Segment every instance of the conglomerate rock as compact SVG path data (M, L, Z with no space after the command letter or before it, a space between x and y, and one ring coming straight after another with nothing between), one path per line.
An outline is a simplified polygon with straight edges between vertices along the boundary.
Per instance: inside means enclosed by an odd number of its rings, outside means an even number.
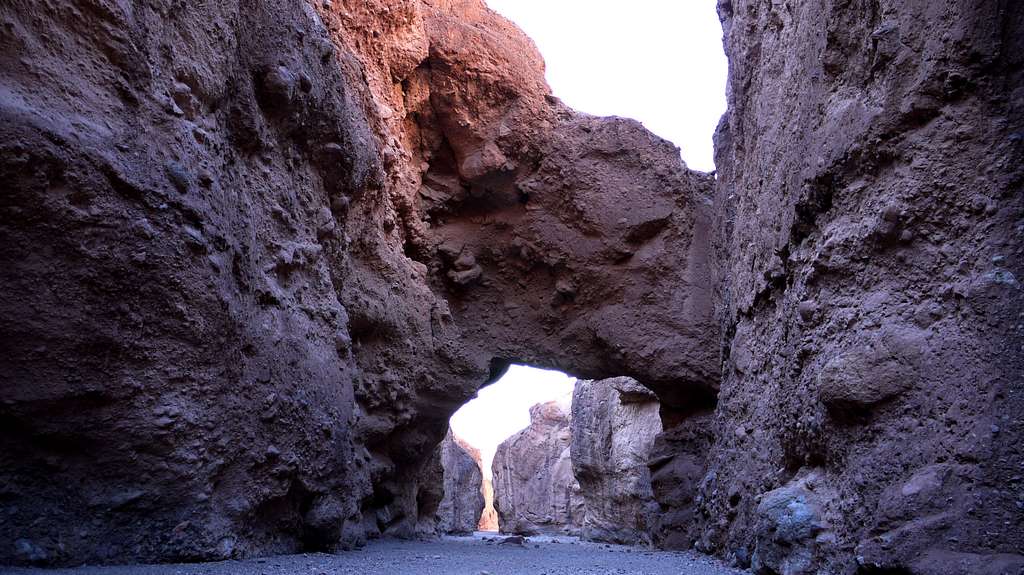
M742 558L758 555L760 571L776 573L783 564L790 573L908 572L917 574L1011 572L1024 568L1024 516L1021 512L1024 414L1024 296L1020 284L1024 246L1024 5L1018 2L949 0L764 2L753 0L719 0L729 66L728 110L716 135L716 298L723 337L722 383L705 474L698 489L692 535L700 548ZM761 528L778 523L782 500L803 501L816 518L788 544L773 544ZM828 530L811 535L812 523Z
M571 444L571 460L574 474L579 483L584 505L581 535L584 539L627 544L650 543L658 508L653 495L648 464L651 448L655 438L662 430L657 397L633 379L621 377L602 380L581 380L576 383L572 399Z
M530 410L530 425L501 443L497 448L492 466L494 504L501 532L524 535L547 534L579 534L583 516L584 501L579 484L574 476L570 448L572 438L571 413L557 401L534 405Z
M485 504L479 451L458 438L450 430L439 447L443 474L443 490L444 496L437 511L438 525L441 532L449 534L464 534L474 532L480 523Z

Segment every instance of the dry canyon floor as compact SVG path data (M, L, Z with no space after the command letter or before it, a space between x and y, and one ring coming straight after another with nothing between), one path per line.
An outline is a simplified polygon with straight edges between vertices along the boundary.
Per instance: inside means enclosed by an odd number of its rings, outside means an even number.
M358 550L333 554L299 554L248 560L190 564L138 565L97 567L87 566L65 569L0 568L3 575L346 575L365 574L412 575L520 575L575 575L579 574L624 575L728 575L742 573L711 558L692 553L650 550L646 548L583 542L567 537L534 537L524 545L500 544L483 540L487 533L469 537L448 537L435 541L375 541Z

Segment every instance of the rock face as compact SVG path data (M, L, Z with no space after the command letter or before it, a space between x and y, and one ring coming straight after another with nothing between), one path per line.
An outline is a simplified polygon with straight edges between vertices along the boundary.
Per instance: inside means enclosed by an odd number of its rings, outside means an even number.
M452 412L513 359L596 378L629 373L652 383L667 406L713 402L718 376L708 254L712 178L685 170L674 147L631 121L580 116L550 96L537 50L522 33L475 0L230 1L182 7L168 0L72 4L51 1L6 3L0 7L0 169L5 187L0 219L0 308L6 320L0 329L0 542L0 564L198 560L355 545L372 536L429 533L440 497L438 461L432 458Z
M573 392L571 457L574 474L579 483L584 502L584 511L581 532L583 539L627 544L650 543L658 508L653 496L648 461L655 436L662 431L657 397L633 379L623 377L601 380L579 380Z
M478 524L477 530L482 531L499 531L498 517L497 512L494 506L494 493L493 484L491 479L483 479L482 485L482 489L485 505Z
M480 523L485 504L479 451L460 440L450 430L439 447L443 473L443 490L444 496L439 506L437 513L440 532L450 534L464 534L474 532Z
M547 534L579 534L582 521L584 503L579 484L574 476L570 448L572 436L570 413L557 401L534 405L530 411L531 422L529 427L506 440L498 446L492 466L495 505L500 532L524 535Z
M729 110L716 135L716 269L724 370L705 475L696 495L695 539L702 548L739 556L754 554L760 572L978 572L1024 549L1024 514L1020 512L1021 417L1024 407L1024 333L1021 329L1024 177L1024 7L1021 3L915 0L896 2L814 0L797 4L735 0L719 2L730 66Z

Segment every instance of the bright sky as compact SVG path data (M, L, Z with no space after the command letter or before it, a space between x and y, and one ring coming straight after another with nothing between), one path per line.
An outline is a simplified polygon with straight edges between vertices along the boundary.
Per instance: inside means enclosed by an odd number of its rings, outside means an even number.
M678 145L689 168L713 171L712 135L720 117L724 113L727 64L722 45L722 30L716 14L716 0L490 0L486 0L489 7L513 21L533 39L546 61L548 82L556 96L580 111L601 116L613 115L638 119L652 132Z
M529 408L535 404L555 400L562 401L566 408L571 404L571 394L576 380L560 372L544 370L513 364L503 378L478 392L478 397L470 401L452 416L450 423L454 434L480 450L485 477L491 478L491 466L496 448L505 439L529 425Z

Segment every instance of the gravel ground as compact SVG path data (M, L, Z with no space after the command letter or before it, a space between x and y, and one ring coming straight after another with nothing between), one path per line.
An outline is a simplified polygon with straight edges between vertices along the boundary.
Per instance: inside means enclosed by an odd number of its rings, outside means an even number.
M648 550L644 548L582 542L568 537L531 537L525 545L501 544L483 540L490 534L477 534L471 537L449 537L435 541L376 541L359 550L334 554L305 554L213 563L90 567L63 569L0 568L4 575L340 575L356 574L419 575L517 575L567 575L590 574L613 575L732 575L744 572L728 568L716 560L693 553Z

